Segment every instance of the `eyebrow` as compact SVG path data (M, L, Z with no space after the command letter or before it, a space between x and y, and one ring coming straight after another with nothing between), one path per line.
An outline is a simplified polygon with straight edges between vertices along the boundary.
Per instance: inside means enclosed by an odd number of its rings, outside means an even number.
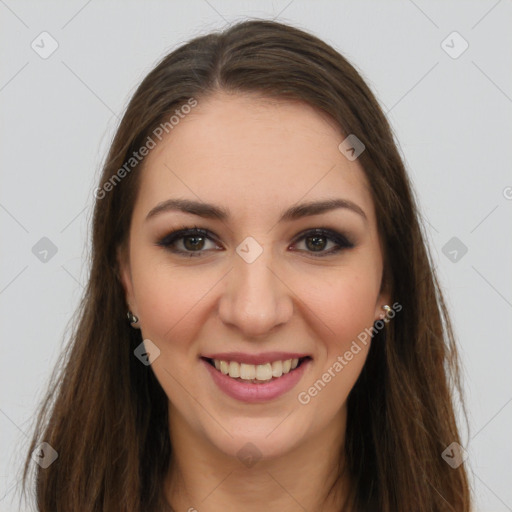
M206 218L211 218L226 221L230 216L229 210L222 207L207 203L185 199L170 199L160 203L151 210L146 217L146 221L164 212L177 211L195 215ZM308 202L293 206L286 210L281 216L278 222L291 221L301 218L321 214L336 209L342 208L357 213L367 222L369 222L365 213L357 204L345 199L334 198L313 202Z

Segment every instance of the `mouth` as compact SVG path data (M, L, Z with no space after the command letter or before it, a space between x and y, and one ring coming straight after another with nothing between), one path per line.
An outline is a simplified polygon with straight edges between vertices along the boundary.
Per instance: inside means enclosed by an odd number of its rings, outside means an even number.
M276 381L287 375L297 372L306 362L312 359L310 356L270 361L260 364L253 364L230 360L205 357L200 358L214 368L216 372L241 383L261 385Z

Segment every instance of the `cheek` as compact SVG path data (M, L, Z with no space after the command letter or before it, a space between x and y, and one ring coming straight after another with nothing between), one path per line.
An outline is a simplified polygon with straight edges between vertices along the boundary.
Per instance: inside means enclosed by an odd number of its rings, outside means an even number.
M339 273L334 281L330 275L324 280L317 280L315 287L304 287L300 294L305 304L317 317L324 327L322 330L325 334L324 338L329 352L336 350L341 350L364 329L373 325L376 302L380 283L371 271L363 270L348 269Z
M197 339L196 334L206 320L207 311L204 306L207 302L207 298L218 279L211 272L203 271L198 267L190 268L175 266L167 262L163 262L161 257L150 260L141 254L134 257L132 275L137 302L137 306L141 319L143 337L156 341L161 351L174 352L184 350L189 346L191 340Z
M196 268L188 271L159 261L151 265L139 265L138 272L133 274L134 285L136 292L138 309L141 317L143 338L152 340L159 347L160 355L152 364L152 370L174 408L186 416L189 424L194 424L197 429L201 429L201 414L197 412L195 402L185 390L192 390L190 368L197 364L197 350L195 340L200 339L201 331L208 319L209 314L205 307L209 292L217 280L200 272Z
M307 305L315 314L319 320L316 325L321 325L322 336L317 339L322 342L317 344L317 364L313 373L302 391L306 393L305 400L311 399L318 420L327 421L337 414L357 380L365 363L370 346L375 307L379 283L371 272L356 272L352 269L350 273L341 273L335 284L319 283L309 294Z

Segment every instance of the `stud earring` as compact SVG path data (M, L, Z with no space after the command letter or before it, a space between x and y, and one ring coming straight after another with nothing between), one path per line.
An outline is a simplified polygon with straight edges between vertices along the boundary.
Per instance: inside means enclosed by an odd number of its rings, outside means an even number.
M385 310L385 313L381 313L379 318L382 320L385 318L388 313L392 311L392 308L388 305L383 305L382 308L383 309Z
M134 328L138 328L138 327L134 325L139 321L138 317L134 315L131 311L128 311L127 313L127 317L130 323Z

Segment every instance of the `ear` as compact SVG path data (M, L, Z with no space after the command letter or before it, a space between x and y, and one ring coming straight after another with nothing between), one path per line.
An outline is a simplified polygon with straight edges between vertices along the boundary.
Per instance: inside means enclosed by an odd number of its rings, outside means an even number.
M374 321L384 318L387 314L383 307L385 305L392 307L392 301L391 294L389 288L389 282L386 275L384 275L381 284L381 289L377 299L374 317Z
M118 277L123 287L125 294L125 299L128 309L138 317L136 310L137 308L134 296L129 256L126 246L119 246L117 250Z

